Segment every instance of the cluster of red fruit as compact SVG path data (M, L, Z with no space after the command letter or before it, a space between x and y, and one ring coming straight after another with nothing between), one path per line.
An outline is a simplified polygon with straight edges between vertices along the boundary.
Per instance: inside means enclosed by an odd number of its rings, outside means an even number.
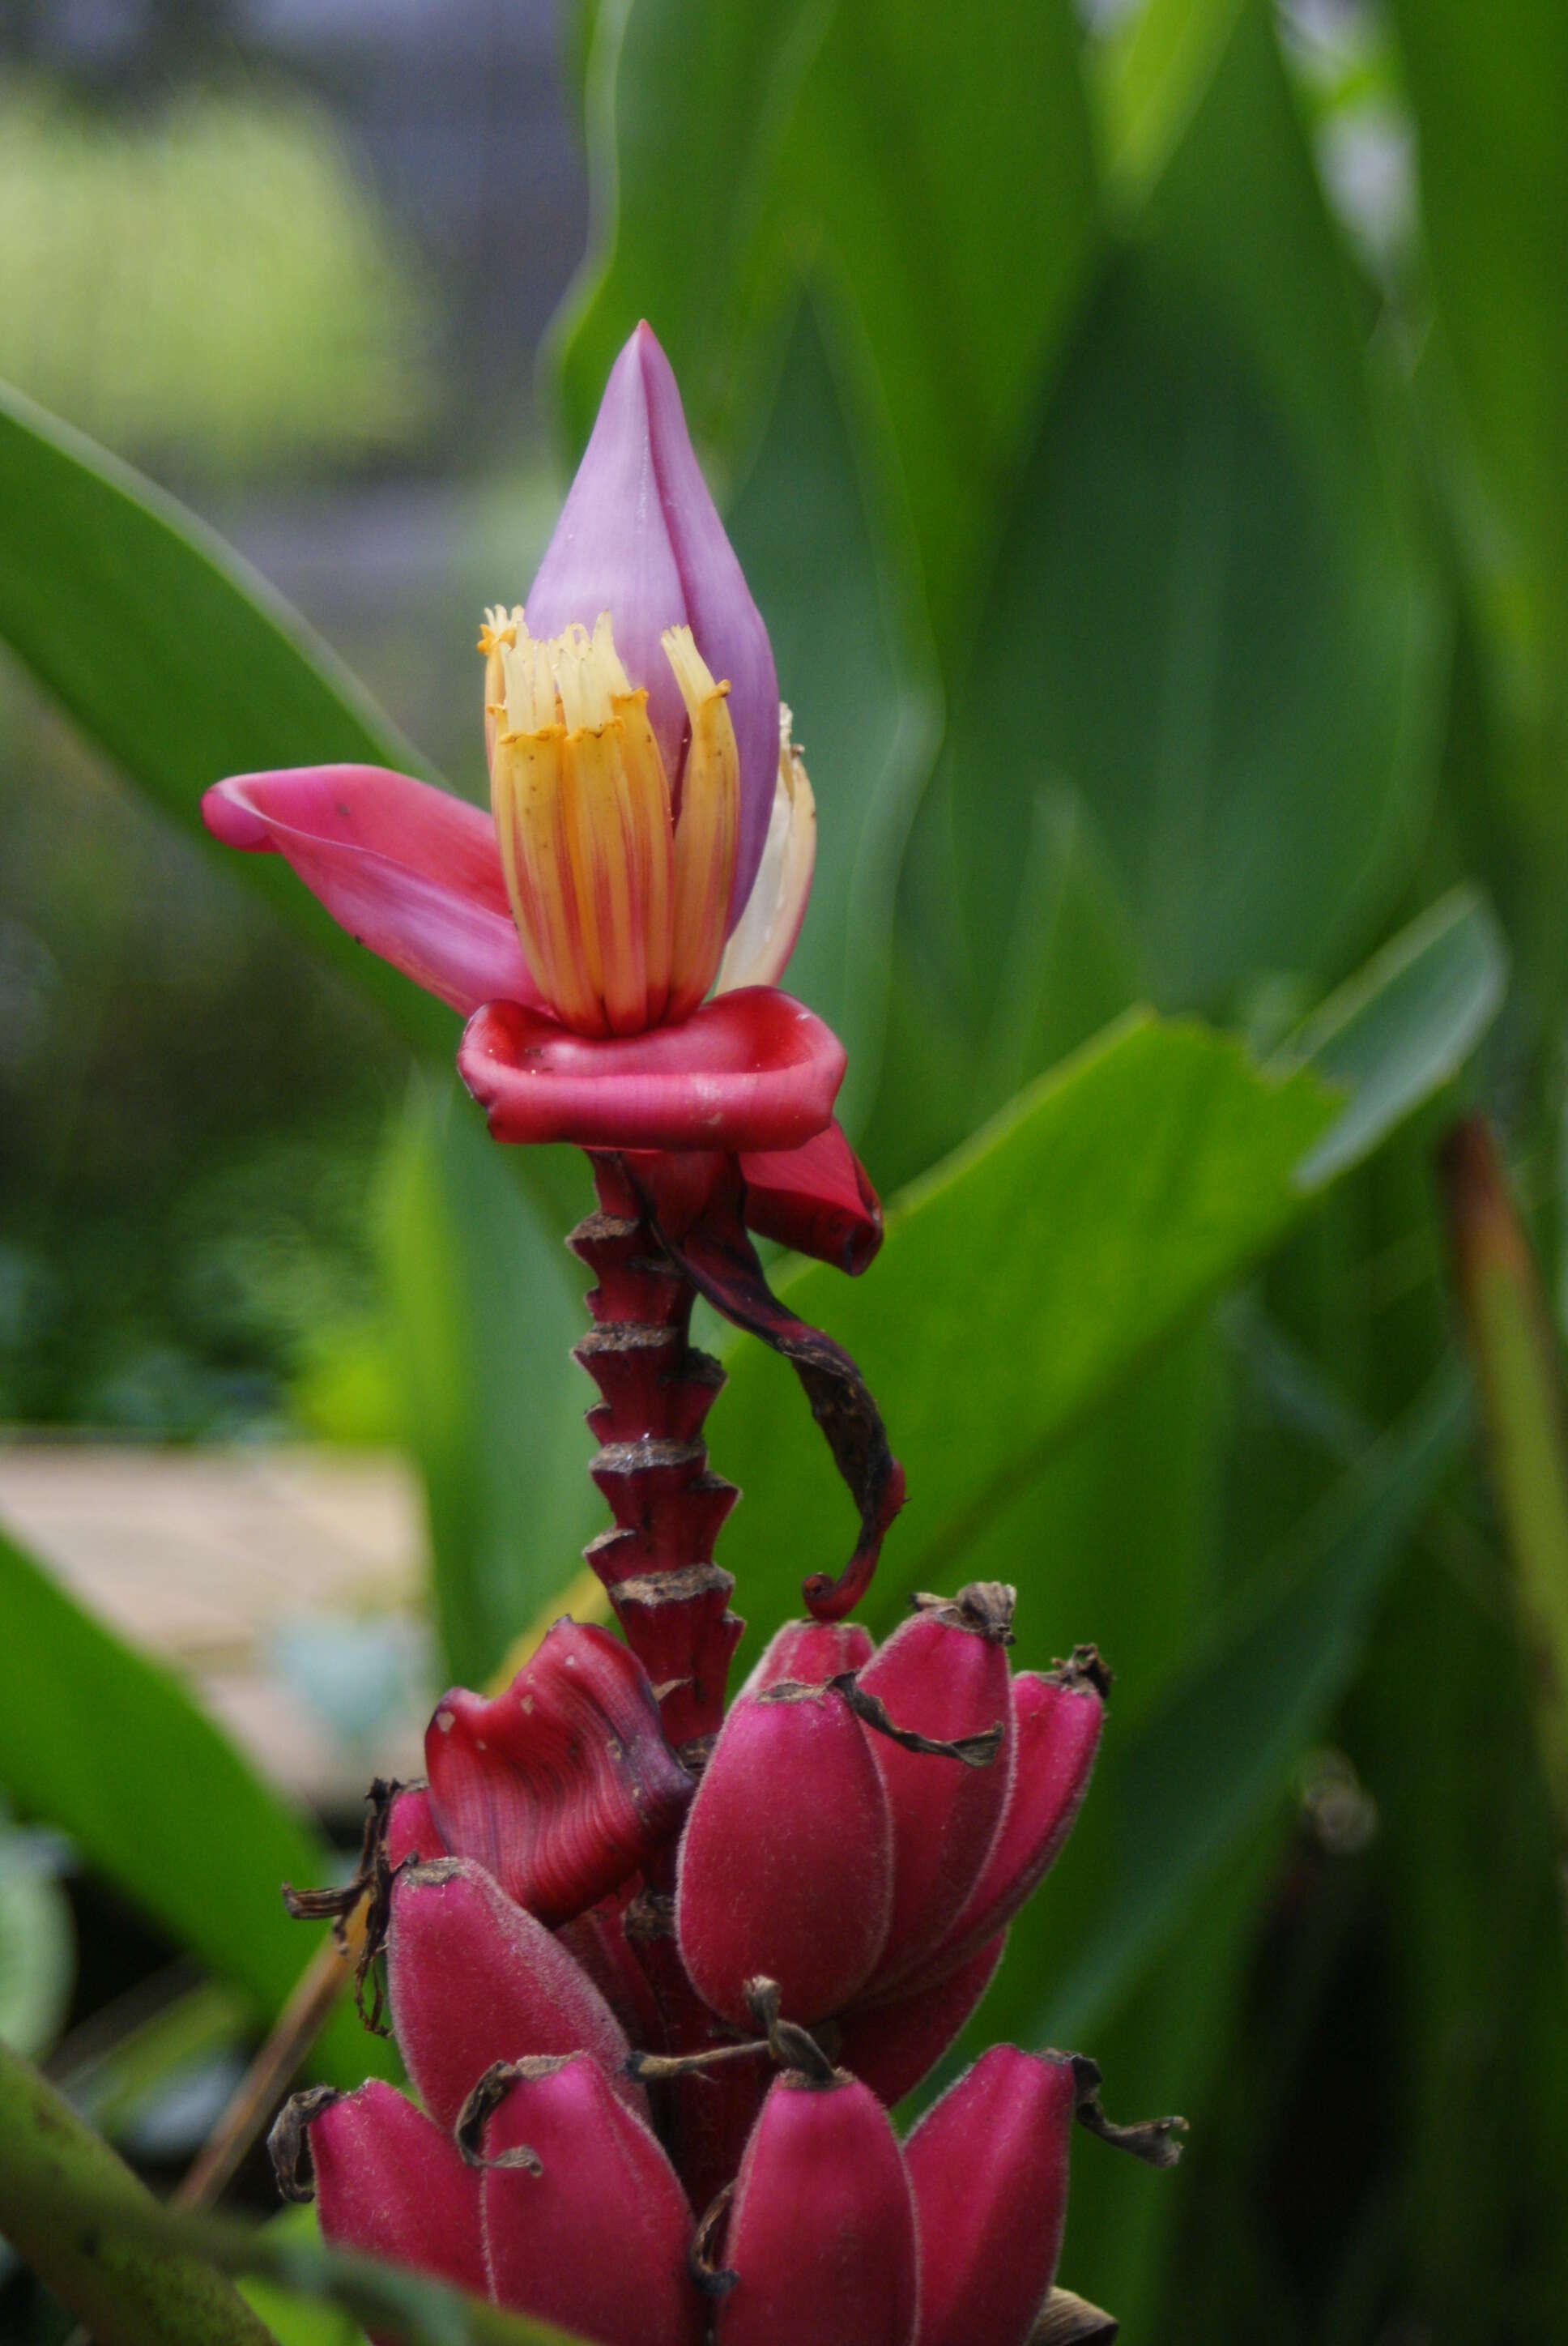
M429 2270L608 2346L1022 2346L1051 2288L1060 2242L1074 2115L1100 2124L1091 2063L993 2047L932 2108L901 2147L886 2110L932 2069L974 2009L999 1961L1008 1924L1061 1848L1086 1786L1102 1724L1104 1678L1091 1651L1048 1674L1010 1672L1012 1590L983 1584L918 1610L878 1651L860 1625L799 1622L775 1637L714 1739L672 1749L644 1665L607 1632L561 1621L503 1695L444 1697L426 1734L428 1782L389 1793L372 1835L372 1898L398 2045L423 2110L386 2085L296 2096L274 2132L280 2176L296 2195L309 2163L328 2239Z

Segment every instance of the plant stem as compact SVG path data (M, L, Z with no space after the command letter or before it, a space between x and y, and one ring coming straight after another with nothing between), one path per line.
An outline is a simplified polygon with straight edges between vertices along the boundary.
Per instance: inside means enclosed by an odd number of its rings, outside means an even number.
M87 2325L100 2346L277 2346L272 2334L217 2271L141 2234L134 2219L156 2219L157 2203L113 2150L28 2063L0 2043L0 2230L46 2283ZM113 2220L117 2212L128 2218L123 2229Z
M420 2346L585 2346L555 2326L501 2310L420 2271L342 2253L275 2226L259 2227L162 2207L33 2066L0 2043L0 2230L85 2325L98 2346L279 2346L275 2336L237 2295L223 2274L263 2276L286 2293L342 2308L376 2333Z
M1529 1665L1526 1675L1539 1749L1563 1838L1568 1842L1568 1435L1557 1347L1535 1262L1512 1196L1494 1137L1483 1119L1472 1116L1454 1126L1442 1145L1440 1162L1455 1273L1486 1434L1493 1484L1515 1569L1514 1595Z
M329 1934L323 1937L269 2035L223 2111L220 2120L174 2193L174 2204L193 2208L215 2204L270 2117L351 1977L351 1960Z

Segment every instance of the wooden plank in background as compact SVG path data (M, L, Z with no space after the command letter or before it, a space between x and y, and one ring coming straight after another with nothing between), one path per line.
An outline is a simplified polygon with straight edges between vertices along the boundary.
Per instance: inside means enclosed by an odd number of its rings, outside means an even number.
M274 1780L322 1810L352 1807L371 1773L419 1773L421 1715L389 1722L371 1750L354 1749L278 1668L274 1641L315 1615L342 1620L418 1616L422 1603L425 1533L417 1486L400 1457L288 1445L195 1451L20 1439L0 1444L0 1522L78 1598L126 1637L185 1671L202 1698Z

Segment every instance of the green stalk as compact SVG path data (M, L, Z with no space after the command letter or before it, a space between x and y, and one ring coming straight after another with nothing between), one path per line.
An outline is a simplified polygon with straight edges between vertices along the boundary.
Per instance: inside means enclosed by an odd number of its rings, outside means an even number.
M1473 1116L1458 1123L1444 1139L1440 1161L1453 1262L1487 1442L1493 1485L1513 1565L1515 1601L1528 1662L1527 1682L1543 1765L1565 1842L1568 1839L1568 1435L1558 1352L1537 1269L1492 1135L1484 1119Z
M273 2334L234 2292L223 2272L266 2278L284 2291L340 2306L377 2333L417 2346L582 2346L558 2329L503 2310L423 2273L339 2253L277 2227L259 2228L164 2208L33 2066L0 2044L0 2231L77 2317L98 2346L278 2346Z
M148 2227L159 2215L155 2200L110 2147L28 2063L0 2043L0 2232L88 2329L99 2346L277 2346L272 2334L217 2271L158 2240Z

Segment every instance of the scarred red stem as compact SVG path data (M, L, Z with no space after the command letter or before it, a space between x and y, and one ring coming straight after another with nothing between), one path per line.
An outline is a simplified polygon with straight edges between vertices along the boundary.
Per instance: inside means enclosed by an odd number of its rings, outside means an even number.
M656 1685L667 1735L675 1746L715 1732L721 1724L729 1664L744 1625L728 1609L734 1578L713 1562L714 1543L739 1494L710 1471L700 1428L725 1380L719 1363L689 1342L689 1315L696 1290L668 1260L635 1191L612 1157L593 1156L598 1209L577 1225L567 1242L597 1277L587 1300L594 1329L574 1352L602 1394L586 1419L601 1445L588 1470L610 1507L615 1525L590 1543L585 1556L606 1586L626 1637Z
M701 2074L678 2076L649 2087L661 2115L662 2134L694 2208L706 2208L723 2184L733 2177L772 2075L767 2062L739 2061ZM632 1943L658 2012L663 2052L681 2055L708 2053L739 2041L736 2033L703 2003L687 1978L676 1939L667 1901L648 1901L638 1916Z

